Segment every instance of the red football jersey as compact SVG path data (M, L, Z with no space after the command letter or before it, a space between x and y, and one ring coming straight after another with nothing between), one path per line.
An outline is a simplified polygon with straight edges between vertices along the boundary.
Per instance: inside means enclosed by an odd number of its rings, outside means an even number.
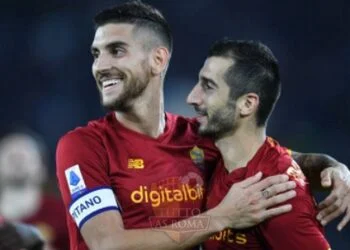
M70 238L70 245L72 250L87 248L78 230L88 219L97 214L110 209L116 209L120 211L126 229L161 227L200 213L204 207L203 200L207 175L205 169L215 166L219 154L211 140L198 137L197 132L198 126L197 121L166 113L166 127L164 133L156 139L144 135L128 129L118 122L115 116L112 112L102 119L91 122L85 127L78 128L64 136L59 142L56 155L57 167L57 175L64 202L69 211L67 220Z
M69 240L68 233L66 225L65 210L64 206L61 200L53 196L43 195L39 209L36 213L29 217L22 220L22 222L30 224L36 226L43 235L46 240L53 246L55 250L65 250L69 249Z
M297 185L296 190L297 194L296 197L288 201L294 207L291 212L272 218L255 227L244 230L227 229L210 237L204 244L204 248L212 250L217 249L234 249L241 250L245 249L294 250L298 249L319 250L329 250L330 248L325 238L323 229L316 219L316 204L310 192L309 186L298 165L292 159L288 151L271 138L267 138L265 142L252 159L248 163L246 167L236 169L230 173L228 173L222 161L217 167L213 175L209 190L208 198L206 203L207 209L213 208L222 200L228 191L232 184L243 180L261 171L264 177L285 173L289 175L291 180L295 180Z

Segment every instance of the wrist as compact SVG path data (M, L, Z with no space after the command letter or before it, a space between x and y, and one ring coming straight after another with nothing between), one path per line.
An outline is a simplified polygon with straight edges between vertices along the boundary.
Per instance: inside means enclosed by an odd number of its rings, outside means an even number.
M210 230L214 233L219 232L229 227L229 221L227 217L228 216L224 216L224 213L220 211L221 210L217 207L214 207L206 212L207 216L209 216L210 220Z

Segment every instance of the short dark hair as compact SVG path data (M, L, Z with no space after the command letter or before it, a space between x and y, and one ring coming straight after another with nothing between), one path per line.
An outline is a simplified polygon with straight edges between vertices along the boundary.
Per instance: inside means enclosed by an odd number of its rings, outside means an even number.
M260 101L256 117L258 127L265 125L280 95L281 87L278 62L270 49L265 45L258 41L228 40L230 39L225 38L214 43L209 52L208 57L218 56L232 59L234 63L225 73L225 79L230 88L230 97L234 100L245 94L252 92L258 94Z
M111 8L105 9L96 15L94 19L95 29L108 23L121 23L132 24L139 28L144 28L154 32L158 37L162 44L162 45L166 46L170 53L172 52L172 48L173 44L171 31L169 26L166 20L161 12L157 9L150 5L143 3L139 1L131 1L115 6Z

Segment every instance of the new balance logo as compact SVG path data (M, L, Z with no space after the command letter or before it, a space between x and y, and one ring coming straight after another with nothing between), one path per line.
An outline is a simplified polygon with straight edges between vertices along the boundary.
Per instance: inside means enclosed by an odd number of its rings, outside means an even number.
M131 169L143 169L144 167L144 160L142 159L128 159L128 168Z

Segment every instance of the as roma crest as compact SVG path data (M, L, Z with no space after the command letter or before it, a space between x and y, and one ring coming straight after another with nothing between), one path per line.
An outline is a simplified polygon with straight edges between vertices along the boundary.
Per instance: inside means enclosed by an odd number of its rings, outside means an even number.
M189 153L192 160L196 165L200 167L204 167L204 160L205 158L204 151L200 148L196 146L194 146L190 151Z

